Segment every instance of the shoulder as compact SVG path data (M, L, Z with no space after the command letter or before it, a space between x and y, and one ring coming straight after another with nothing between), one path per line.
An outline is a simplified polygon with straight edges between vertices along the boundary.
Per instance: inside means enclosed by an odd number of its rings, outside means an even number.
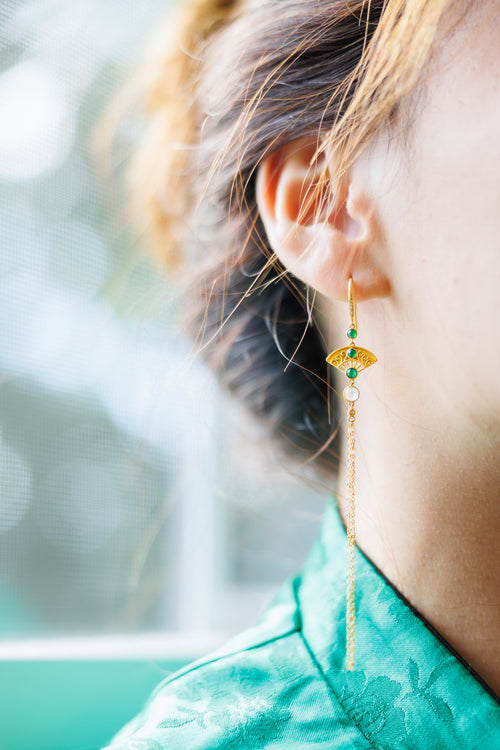
M333 717L331 693L309 652L301 633L299 613L291 591L282 590L257 626L234 638L218 651L189 665L166 679L155 690L143 712L117 735L109 750L212 750L219 748L224 750L276 748L324 748L341 747L328 742L328 716ZM338 730L338 722L333 722L332 731Z

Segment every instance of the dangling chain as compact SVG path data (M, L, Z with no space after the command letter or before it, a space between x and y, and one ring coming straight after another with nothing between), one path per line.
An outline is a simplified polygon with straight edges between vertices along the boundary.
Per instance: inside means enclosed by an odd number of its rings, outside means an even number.
M347 518L348 554L347 586L346 599L346 670L353 670L354 666L355 622L355 535L355 424L356 411L353 404L351 402L348 414L348 488L349 492Z

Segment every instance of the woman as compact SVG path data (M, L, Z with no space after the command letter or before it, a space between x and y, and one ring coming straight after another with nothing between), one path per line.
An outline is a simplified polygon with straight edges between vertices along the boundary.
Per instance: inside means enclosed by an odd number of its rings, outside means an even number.
M309 4L298 0L201 0L183 4L166 56L148 90L149 129L135 161L134 178L143 213L155 222L162 257L182 264L204 293L197 321L203 323L204 352L227 386L261 418L289 454L337 486L336 499L328 499L320 537L298 577L286 583L256 627L162 683L141 715L118 735L112 748L500 748L500 508L499 485L500 393L498 344L500 257L500 2L449 0L318 0ZM357 352L341 355L339 371L324 360L330 351L358 345L344 336L347 327L355 327L370 369L362 373ZM345 524L357 547L345 596Z

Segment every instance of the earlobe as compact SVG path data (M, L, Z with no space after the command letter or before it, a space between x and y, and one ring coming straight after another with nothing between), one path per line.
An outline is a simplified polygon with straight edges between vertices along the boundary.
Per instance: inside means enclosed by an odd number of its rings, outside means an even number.
M377 262L376 241L377 235L373 205L361 185L355 185L348 175L336 184L322 164L312 162L316 151L317 141L312 139L301 139L282 146L264 159L259 168L256 185L257 204L270 244L283 265L305 283L331 299L344 299L349 276L355 278L358 302L377 296L387 296L390 292L390 283Z

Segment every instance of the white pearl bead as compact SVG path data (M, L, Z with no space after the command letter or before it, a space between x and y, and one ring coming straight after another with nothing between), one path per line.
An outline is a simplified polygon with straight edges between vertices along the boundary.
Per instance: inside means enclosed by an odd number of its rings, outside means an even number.
M360 393L357 387L353 386L346 386L343 392L344 399L349 402L355 402L359 397Z

